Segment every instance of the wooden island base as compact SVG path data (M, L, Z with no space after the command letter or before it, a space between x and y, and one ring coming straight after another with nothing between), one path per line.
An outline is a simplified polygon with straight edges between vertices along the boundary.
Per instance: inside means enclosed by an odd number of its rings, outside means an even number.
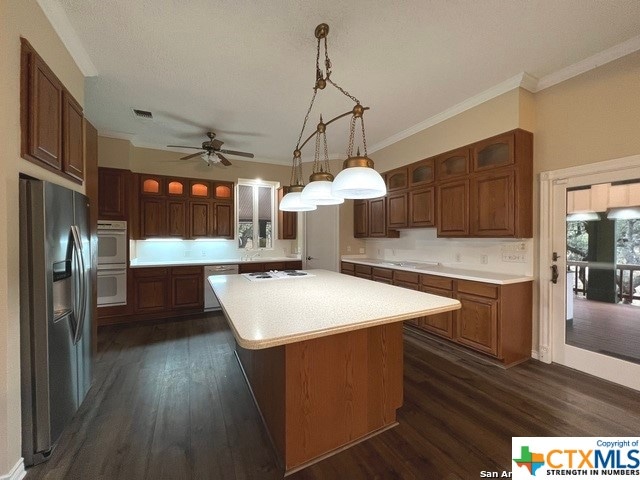
M236 353L281 465L287 475L340 451L349 446L396 425L396 411L403 403L403 354L402 321L259 350L244 349L236 345Z

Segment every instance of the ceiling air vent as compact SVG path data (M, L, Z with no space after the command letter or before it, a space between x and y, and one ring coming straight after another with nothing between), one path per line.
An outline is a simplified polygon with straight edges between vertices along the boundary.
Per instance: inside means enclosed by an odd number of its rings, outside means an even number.
M139 109L132 109L134 114L138 117L143 119L152 120L153 116L151 112Z

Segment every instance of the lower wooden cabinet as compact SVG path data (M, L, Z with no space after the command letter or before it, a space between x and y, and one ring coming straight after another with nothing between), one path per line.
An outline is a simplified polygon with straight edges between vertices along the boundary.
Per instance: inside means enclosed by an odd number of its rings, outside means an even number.
M135 313L149 313L167 310L169 306L169 285L168 280L169 268L143 268L143 269L133 269L133 308Z
M386 283L392 280L393 285L418 290L435 295L458 299L461 304L461 309L409 320L405 322L413 328L439 336L463 346L493 357L506 366L512 365L530 359L532 343L532 282L524 282L511 284L496 284L451 278L402 270L386 269L342 261L341 268L342 273Z
M171 268L157 267L132 269L133 291L133 314L163 314L159 316L170 316L185 310L194 311L203 310L204 306L203 296L204 278L203 267L197 266L172 267Z
M454 312L445 312L437 314L423 317L416 322L416 325L420 328L445 338L452 339L453 337L454 321ZM423 285L421 285L420 290L427 293L444 297L453 298L453 292Z
M203 290L204 280L202 267L175 267L171 269L171 305L172 309L179 309L183 308L194 309L204 308Z
M458 294L457 298L461 304L461 308L456 315L456 334L455 338L458 343L468 346L481 352L496 356L498 355L498 301L495 299L487 298L464 294Z

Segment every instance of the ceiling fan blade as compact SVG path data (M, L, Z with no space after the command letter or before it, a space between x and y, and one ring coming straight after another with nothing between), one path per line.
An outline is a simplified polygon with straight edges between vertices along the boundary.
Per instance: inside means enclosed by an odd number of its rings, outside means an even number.
M206 152L204 151L200 151L193 154L188 155L180 158L180 160L185 160L193 158L202 154Z
M220 147L225 143L219 140L215 139L211 141L211 146L216 150L220 149Z
M218 150L221 152L226 154L244 157L250 158L254 158L254 154L250 153L237 151L229 150Z
M196 149L200 150L203 148L201 147L186 146L178 145L167 145L167 147L176 148L183 148Z
M228 166L232 165L232 164L225 156L218 152L217 153L218 158L219 156L220 161L223 165Z

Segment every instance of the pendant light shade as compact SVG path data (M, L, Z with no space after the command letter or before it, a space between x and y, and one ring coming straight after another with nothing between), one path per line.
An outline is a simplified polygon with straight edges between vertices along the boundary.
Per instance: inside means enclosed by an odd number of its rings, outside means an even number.
M310 178L310 182L305 186L301 194L301 198L303 202L315 205L334 205L344 203L344 198L337 197L332 194L332 186L333 176L329 173L320 172L318 173L313 173Z
M280 203L279 209L283 211L290 211L294 212L307 211L312 211L317 209L316 205L304 202L301 198L301 194L302 186L291 186L292 190L283 197Z
M385 181L382 177L373 167L373 161L366 157L349 157L343 164L343 170L336 177L332 183L332 195L347 199L364 199L375 198L383 196L387 193Z

